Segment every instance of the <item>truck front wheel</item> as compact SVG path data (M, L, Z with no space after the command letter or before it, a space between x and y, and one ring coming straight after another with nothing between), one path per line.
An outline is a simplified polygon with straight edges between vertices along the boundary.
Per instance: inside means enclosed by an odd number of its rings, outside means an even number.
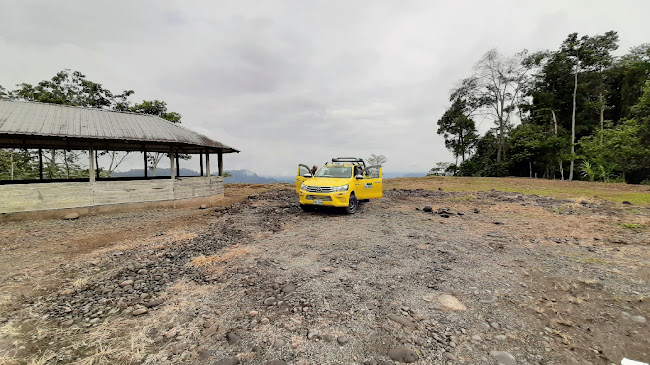
M352 193L349 198L349 202L348 207L344 208L346 209L346 213L350 214L354 214L357 211L359 203L354 193Z

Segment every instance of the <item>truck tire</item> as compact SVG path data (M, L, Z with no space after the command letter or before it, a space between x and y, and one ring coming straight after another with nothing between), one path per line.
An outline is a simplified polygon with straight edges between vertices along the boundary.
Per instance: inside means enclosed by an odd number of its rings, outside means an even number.
M308 205L300 204L300 208L305 212L310 212L314 210L314 206L312 205Z
M347 214L353 214L357 211L359 204L358 199L357 199L355 194L353 193L350 195L348 207L345 208Z

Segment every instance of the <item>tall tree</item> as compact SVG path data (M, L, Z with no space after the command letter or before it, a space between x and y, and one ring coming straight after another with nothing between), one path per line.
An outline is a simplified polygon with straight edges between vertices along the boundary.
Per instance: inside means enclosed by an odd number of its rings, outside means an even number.
M578 77L581 72L598 70L611 60L611 52L617 49L618 34L612 30L602 35L597 35L592 37L586 36L579 38L577 33L571 33L562 44L559 52L563 53L571 60L574 70L574 83L572 103L571 146L571 162L569 176L569 181L573 180L575 153L576 112L577 104Z
M383 155L379 155L371 154L371 155L368 159L367 157L368 166L377 165L382 165L388 161L388 159Z
M445 145L453 154L456 159L456 164L458 164L458 157L461 156L464 163L467 154L468 155L476 142L478 137L474 121L467 116L467 106L464 100L458 98L454 100L452 105L437 122L438 128L437 133L443 135L445 141Z
M462 81L460 86L452 92L452 99L460 98L466 101L470 109L489 118L493 119L498 128L498 138L497 163L501 162L504 149L506 130L512 122L512 118L522 98L522 89L526 81L526 77L529 67L523 62L527 55L526 50L511 57L505 57L494 49L487 52L474 67L474 75Z
M174 112L168 112L166 102L157 100L149 101L144 100L141 104L136 104L129 109L133 112L154 115L174 123L181 123L181 114ZM149 163L148 169L152 170L153 176L156 176L157 166L164 156L170 156L167 154L159 152L147 155L147 160ZM179 158L186 159L191 157L187 155L179 155Z

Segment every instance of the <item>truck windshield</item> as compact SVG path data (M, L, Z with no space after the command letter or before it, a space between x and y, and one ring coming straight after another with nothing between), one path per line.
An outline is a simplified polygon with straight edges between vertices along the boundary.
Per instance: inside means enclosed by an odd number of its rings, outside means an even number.
M315 177L323 177L344 178L348 178L352 176L352 168L347 166L323 166L316 172Z

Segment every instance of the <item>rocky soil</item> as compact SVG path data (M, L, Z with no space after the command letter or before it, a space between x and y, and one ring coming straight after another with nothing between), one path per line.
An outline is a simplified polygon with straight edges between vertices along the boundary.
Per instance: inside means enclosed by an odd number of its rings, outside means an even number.
M250 196L246 200L210 212L201 225L187 226L186 231L163 240L168 231L160 231L158 239L98 253L58 265L47 274L61 279L55 290L9 297L12 288L34 285L35 279L26 274L5 277L0 285L0 363L12 363L279 364L619 364L623 357L650 362L649 294L650 263L650 209L597 201L575 201L492 191L473 194L423 190L388 190L382 199L363 204L357 214L349 216L330 210L302 213L292 188L279 188ZM42 225L57 225L56 230L74 230L77 223L102 217L83 217L76 221L32 223L25 235ZM137 230L138 220L130 222Z

